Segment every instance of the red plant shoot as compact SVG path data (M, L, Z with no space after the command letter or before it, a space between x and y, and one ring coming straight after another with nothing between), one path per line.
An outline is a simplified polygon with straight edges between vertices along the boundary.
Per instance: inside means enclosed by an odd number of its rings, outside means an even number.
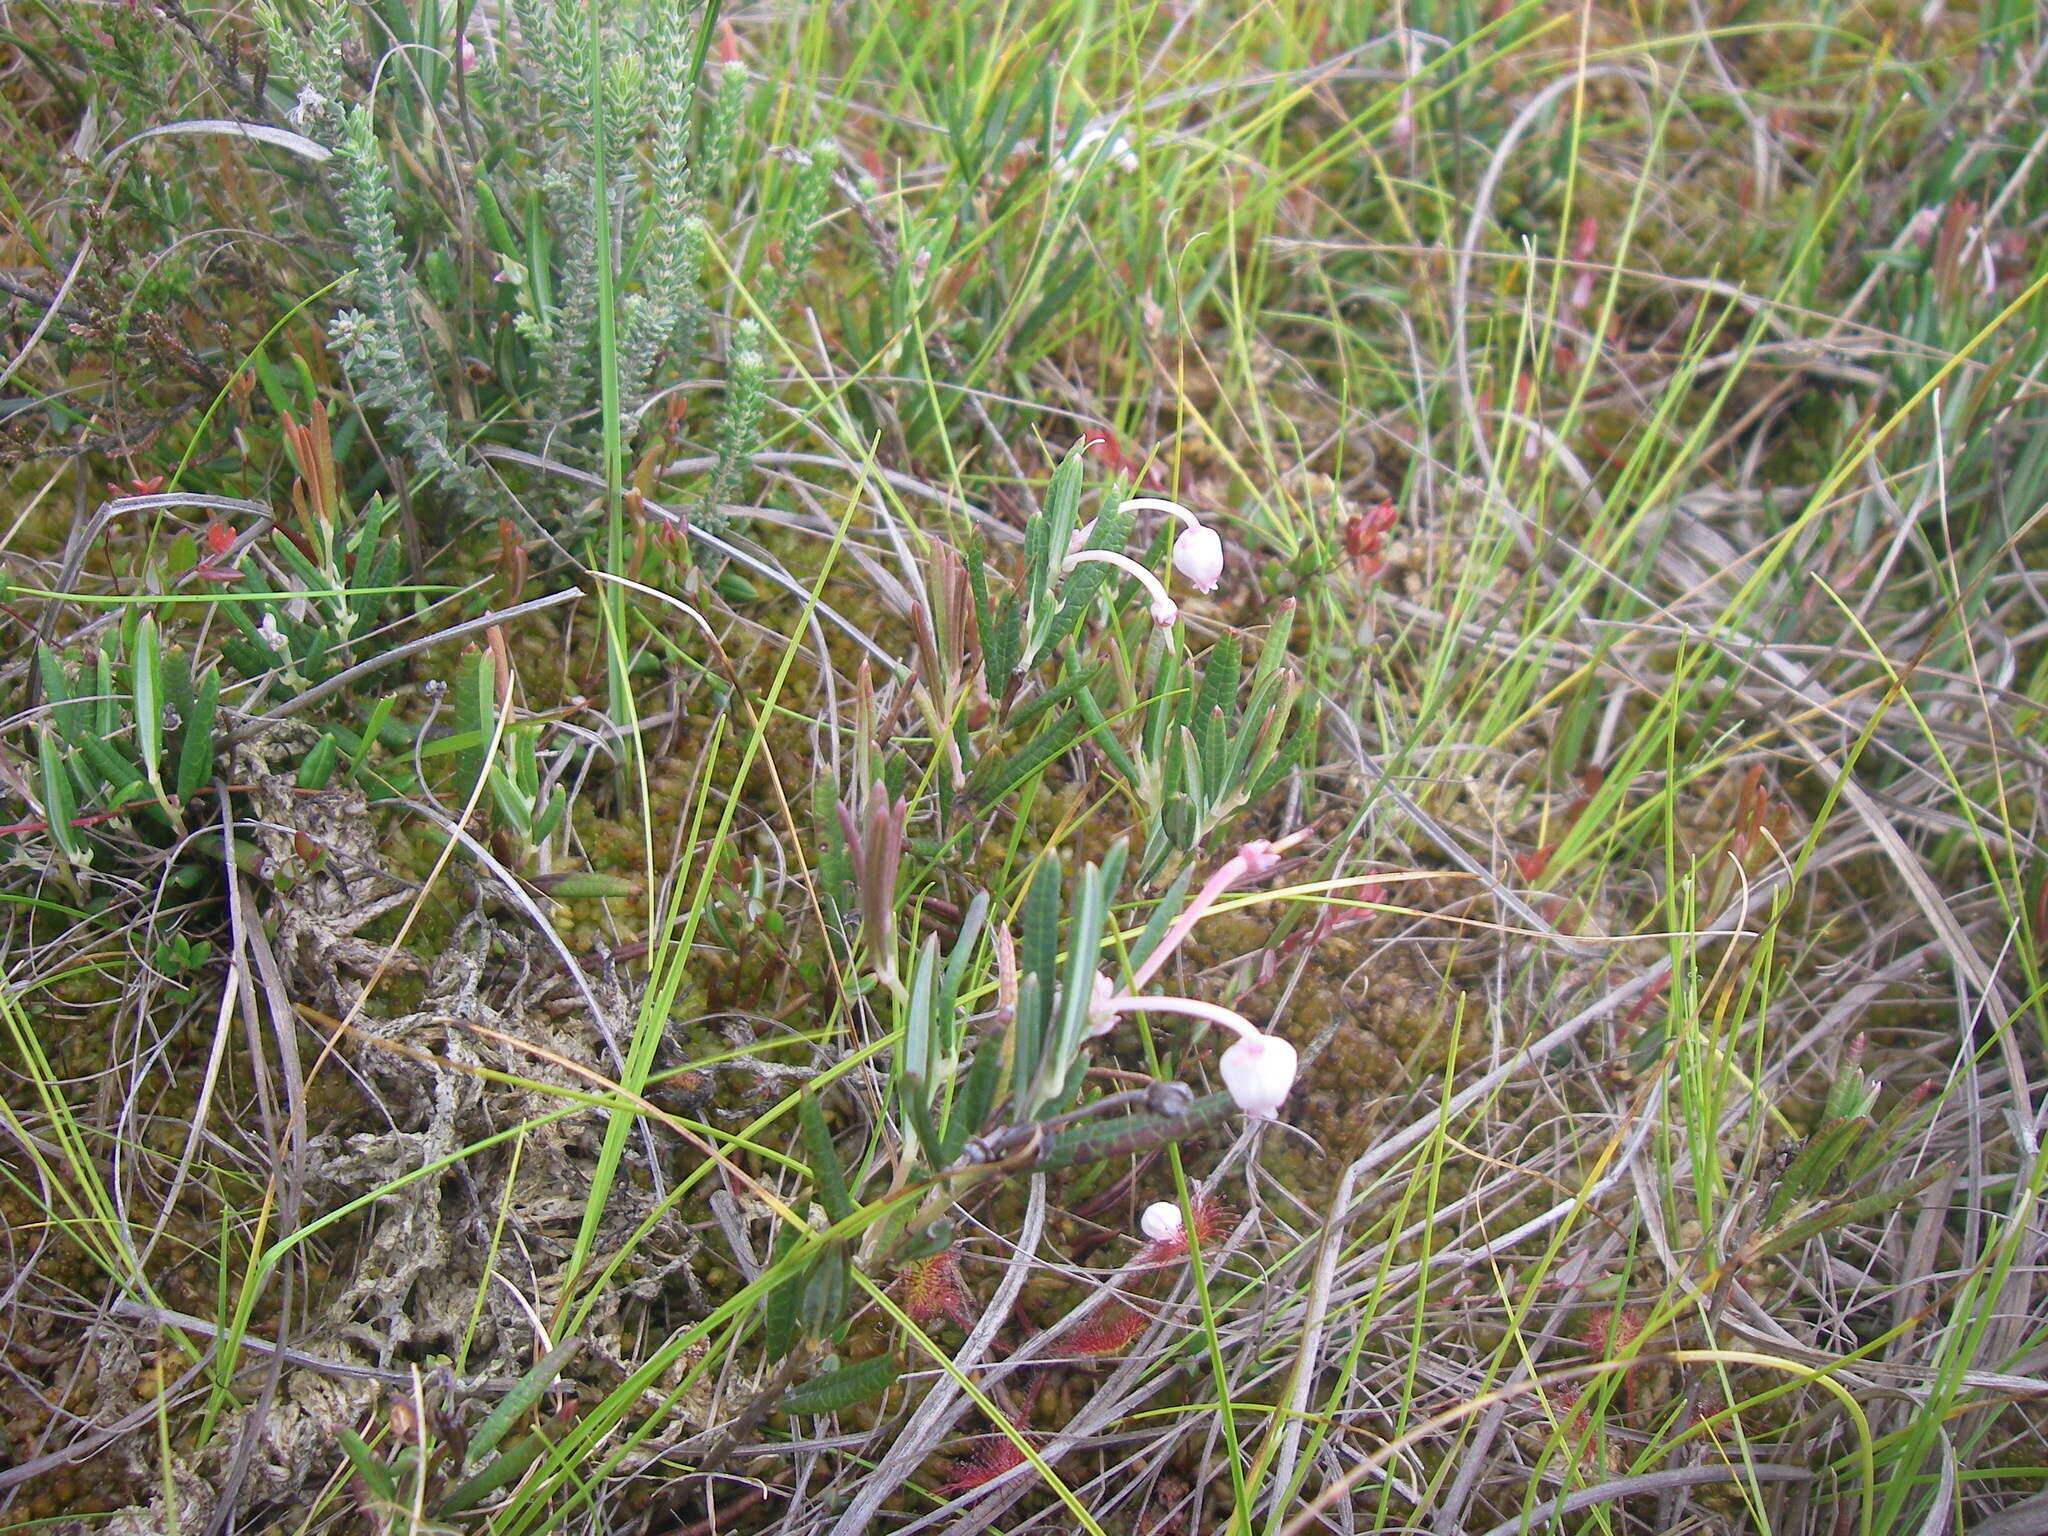
M1389 499L1364 512L1353 514L1344 522L1343 532L1346 550L1362 580L1370 581L1384 569L1383 540L1398 518L1398 510L1393 500Z

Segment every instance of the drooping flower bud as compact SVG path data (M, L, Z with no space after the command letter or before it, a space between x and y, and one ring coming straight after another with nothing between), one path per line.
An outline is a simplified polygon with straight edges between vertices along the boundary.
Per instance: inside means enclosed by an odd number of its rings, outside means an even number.
M1239 1108L1248 1115L1270 1119L1286 1100L1296 1075L1298 1056L1294 1047L1284 1039L1260 1031L1243 1035L1222 1054L1219 1066L1225 1084Z
M1139 1226L1145 1237L1156 1243L1167 1243L1184 1236L1184 1220L1180 1207L1172 1201L1160 1201L1149 1204L1141 1214Z
M1178 534L1173 548L1172 559L1175 569L1198 591L1206 593L1212 591L1220 580L1225 564L1222 541L1214 530L1200 523L1191 523Z
M1171 1202L1156 1202L1145 1209L1140 1218L1140 1230L1149 1240L1132 1261L1136 1268L1154 1268L1184 1259L1192 1243L1208 1248L1223 1236L1233 1216L1211 1192L1198 1188L1192 1191L1187 1213Z

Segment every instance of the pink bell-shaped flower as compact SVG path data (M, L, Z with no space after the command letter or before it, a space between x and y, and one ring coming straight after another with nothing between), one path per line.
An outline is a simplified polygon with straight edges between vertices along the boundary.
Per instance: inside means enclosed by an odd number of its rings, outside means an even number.
M1219 1065L1223 1081L1240 1110L1253 1117L1272 1118L1286 1099L1296 1076L1298 1056L1292 1044L1277 1036L1255 1031L1243 1035L1221 1054Z

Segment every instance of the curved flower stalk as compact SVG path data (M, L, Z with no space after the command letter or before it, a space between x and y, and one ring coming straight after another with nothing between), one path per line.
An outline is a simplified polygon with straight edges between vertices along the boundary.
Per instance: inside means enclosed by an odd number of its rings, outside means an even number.
M1062 573L1070 572L1081 563L1100 563L1113 566L1138 580L1150 597L1150 614L1155 627L1170 628L1179 618L1179 609L1155 575L1127 556L1113 551L1081 549L1068 554L1061 567Z
M1298 1070L1298 1053L1286 1039L1260 1030L1236 1010L1195 998L1143 995L1138 990L1147 984L1216 900L1236 882L1270 873L1307 834L1304 828L1279 839L1250 841L1212 874L1133 974L1130 992L1119 993L1109 977L1098 972L1092 983L1085 1036L1093 1039L1113 1030L1126 1012L1175 1012L1216 1024L1233 1031L1239 1039L1224 1051L1218 1066L1233 1100L1243 1112L1258 1118L1272 1118L1287 1098Z
M1196 923L1229 888L1241 881L1262 877L1278 867L1284 856L1308 836L1305 827L1276 840L1256 839L1244 844L1235 855L1216 869L1168 929L1157 946L1132 974L1132 990L1143 988L1172 955Z
M1123 500L1115 509L1118 514L1146 511L1166 512L1184 525L1175 540L1172 555L1173 568L1197 591L1207 593L1214 590L1221 578L1225 562L1223 545L1219 535L1186 506L1166 498L1141 496ZM1092 520L1077 529L1070 542L1070 550L1082 551L1094 527Z

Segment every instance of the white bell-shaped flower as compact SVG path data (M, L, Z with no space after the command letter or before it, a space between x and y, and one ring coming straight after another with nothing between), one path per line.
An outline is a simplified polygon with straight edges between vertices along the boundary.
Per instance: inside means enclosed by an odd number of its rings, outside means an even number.
M1205 593L1212 591L1217 585L1223 572L1225 560L1222 541L1214 530L1198 522L1192 522L1178 534L1173 547L1172 561L1175 568L1185 580L1198 591Z
M1115 987L1108 974L1097 972L1092 985L1087 1024L1084 1031L1084 1038L1096 1038L1113 1031L1121 1020L1121 1013L1113 1006L1116 996Z
M1173 1241L1184 1236L1184 1217L1179 1205L1168 1201L1150 1203L1141 1214L1139 1226L1142 1232L1151 1242L1160 1243Z
M1292 1044L1277 1036L1255 1031L1244 1035L1222 1053L1219 1065L1223 1080L1239 1109L1254 1117L1271 1118L1284 1102L1296 1077L1298 1055Z

